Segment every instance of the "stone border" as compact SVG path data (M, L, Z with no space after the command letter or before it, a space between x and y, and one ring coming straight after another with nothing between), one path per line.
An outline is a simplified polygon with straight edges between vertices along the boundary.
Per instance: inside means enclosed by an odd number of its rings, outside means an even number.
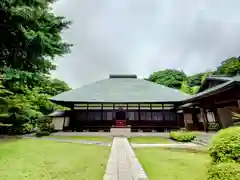
M52 138L48 137L50 138L44 137L39 138L35 137L24 137L22 138L30 139L45 140L50 140L58 142L65 142L72 143L87 144L94 145L107 146L111 146L112 143L103 142L95 141L79 140L63 139Z
M145 172L137 158L135 153L132 148L128 140L129 139L125 139L127 148L128 157L131 163L131 168L134 176L134 180L148 180L148 178Z

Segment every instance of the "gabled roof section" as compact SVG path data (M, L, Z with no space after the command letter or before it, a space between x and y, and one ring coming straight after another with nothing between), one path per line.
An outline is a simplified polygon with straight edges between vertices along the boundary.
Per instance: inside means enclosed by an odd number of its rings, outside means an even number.
M110 75L109 79L104 79L81 87L79 88L62 93L52 98L50 100L57 103L61 102L70 103L76 102L81 103L87 103L85 102L94 103L146 103L151 103L176 102L181 101L185 99L191 95L189 95L184 93L178 90L174 89L161 85L155 83L140 79L138 79L136 75Z
M213 82L215 82L213 81L218 82L218 84L224 83L228 81L232 80L232 77L223 76L217 75L210 75L212 76L208 76L202 84L201 87L200 87L198 92L202 92L203 91L207 89L205 88L208 88L209 83Z
M222 76L218 75L212 75L208 77L205 79L210 80L216 80L229 81L233 79L233 77Z
M240 84L240 76L234 76L236 77L232 77L230 78L229 76L229 80L224 82L224 83L218 85L196 94L196 95L191 96L193 97L188 98L182 102L187 103L189 103L196 100L216 94L223 91L228 88L234 85L235 84Z

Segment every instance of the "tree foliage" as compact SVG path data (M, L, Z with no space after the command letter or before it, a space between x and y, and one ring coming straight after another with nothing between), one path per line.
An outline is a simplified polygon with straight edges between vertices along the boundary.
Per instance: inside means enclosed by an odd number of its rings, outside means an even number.
M162 70L155 72L150 75L148 79L149 81L157 83L163 85L173 88L181 89L182 81L183 81L187 79L187 77L185 73L181 71L172 69L165 69L167 70Z
M190 87L199 86L201 85L201 81L203 76L205 73L206 72L195 74L191 76L188 76L187 80L188 78L188 83Z
M214 73L214 74L218 75L235 76L238 74L240 74L240 59L235 57L232 57L228 59L223 61L222 62L221 64Z
M240 75L240 58L233 57L226 60L222 61L215 71L208 71L200 73L195 74L190 76L188 76L183 72L178 70L170 69L161 70L156 72L153 72L149 77L144 79L146 80L160 84L169 87L178 89L186 93L190 94L194 94L198 93L200 87L206 79L209 76L214 75L233 76Z

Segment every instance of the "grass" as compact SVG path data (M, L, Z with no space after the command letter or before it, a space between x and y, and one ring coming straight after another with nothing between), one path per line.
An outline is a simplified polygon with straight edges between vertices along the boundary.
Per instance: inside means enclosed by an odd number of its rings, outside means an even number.
M134 137L128 138L128 139L130 143L143 144L167 144L172 143L169 139L165 138L157 137L147 137L142 136L138 137Z
M70 143L56 142L45 140L22 139L6 142L0 143L0 180L30 180L34 179L39 180L70 180L74 179L85 180L97 180L102 179L106 166L110 150L109 147L105 147L92 145L86 145Z
M108 137L96 136L58 136L52 135L54 136L48 136L52 138L63 139L79 140L95 141L104 142L112 142L112 138Z
M139 148L135 150L136 154L144 169L147 173L150 180L157 180L161 179L168 180L202 180L206 179L207 167L210 162L210 158L207 153L199 152L194 152L183 150L176 149L172 150L160 148Z

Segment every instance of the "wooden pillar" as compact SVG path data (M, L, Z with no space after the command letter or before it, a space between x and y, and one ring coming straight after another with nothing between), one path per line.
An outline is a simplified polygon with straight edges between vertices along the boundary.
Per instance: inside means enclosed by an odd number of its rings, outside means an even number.
M151 116L151 120L153 120L152 113L152 104L150 104L150 110Z
M202 108L200 108L200 110L203 121L204 128L205 132L208 132L208 121L207 117L205 113L205 110Z
M162 103L162 111L163 117L163 121L165 121L165 114L164 105Z
M72 118L73 120L72 115L72 111L74 108L75 107L71 107L71 110L69 112L69 124L68 128L69 132L71 128L72 131Z
M103 120L103 104L101 104L101 120Z
M139 120L141 120L140 108L140 104L138 104L138 108Z
M112 120L117 120L115 119L114 118L114 112L116 112L115 109L115 104L113 104L112 115Z
M86 122L88 119L88 114L89 104L87 104L86 115Z
M63 124L62 131L64 131L65 125L65 116L64 114L64 119Z

